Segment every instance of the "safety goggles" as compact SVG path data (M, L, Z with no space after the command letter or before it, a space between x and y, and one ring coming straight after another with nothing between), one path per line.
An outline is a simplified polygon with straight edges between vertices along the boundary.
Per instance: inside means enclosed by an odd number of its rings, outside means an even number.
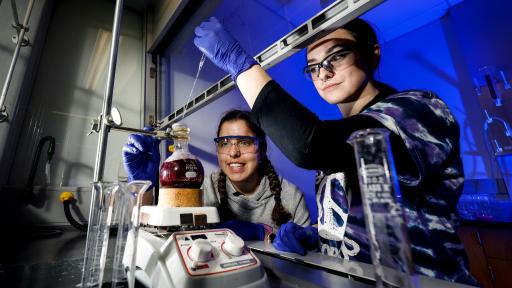
M220 154L230 154L231 148L233 146L235 146L241 154L250 153L254 153L258 152L259 144L259 138L252 136L225 136L221 137L218 137L213 140L216 144L217 152Z
M343 71L345 69L354 64L356 58L358 54L352 49L341 49L330 54L326 56L323 60L318 63L309 65L304 67L303 71L306 77L307 78L312 81L317 81L320 76L320 71L322 67L327 71L331 73Z

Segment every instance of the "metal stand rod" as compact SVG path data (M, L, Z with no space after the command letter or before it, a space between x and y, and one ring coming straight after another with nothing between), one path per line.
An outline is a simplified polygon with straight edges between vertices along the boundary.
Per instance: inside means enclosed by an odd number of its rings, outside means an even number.
M114 20L112 34L112 43L110 51L110 56L108 70L107 80L102 110L103 120L100 124L100 128L99 135L93 181L102 181L104 169L104 162L108 139L109 126L106 122L107 116L111 113L113 93L118 51L119 38L122 14L123 0L117 0L116 2Z
M11 0L11 5L12 11L14 22L15 25L18 26L20 25L18 17L16 2L16 0Z
M147 131L140 129L133 128L127 127L121 127L111 126L110 129L119 131L130 132L136 133L148 136L156 136L158 132L154 131Z
M106 121L111 112L115 76L119 39L120 29L122 16L123 0L116 0L114 19L112 31L112 39L106 87L104 97L102 111L103 116L100 125L99 137L98 141L96 159L94 173L94 182L98 182L103 180L104 164L108 139L109 128ZM93 190L91 201L88 225L88 235L85 248L84 266L84 270L82 274L82 286L87 285L86 280L87 271L85 271L85 267L90 267L91 261L95 260L87 257L89 249L94 249L98 243L96 243L97 239L93 239L92 234L93 236L92 230L94 229L93 216L96 211L93 211L97 200ZM103 283L99 283L100 288Z
M4 83L0 97L0 122L3 122L7 120L8 116L5 105L4 104L16 64L23 42L25 35L25 33L28 29L28 24L35 0L30 0L28 4L23 23L23 25L19 31L18 39L7 75L6 79ZM13 16L16 18L18 16Z
M120 131L134 133L136 133L148 136L152 136L157 138L161 140L174 140L173 132L171 131L162 131L164 130L158 131L148 131L140 129L118 126L110 126L110 129Z

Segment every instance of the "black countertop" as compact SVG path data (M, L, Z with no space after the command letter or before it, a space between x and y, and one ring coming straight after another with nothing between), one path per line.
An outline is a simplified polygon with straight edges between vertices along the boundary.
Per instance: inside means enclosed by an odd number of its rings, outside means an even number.
M86 234L78 231L70 227L64 227L40 229L28 228L23 229L10 227L3 229L0 254L0 287L35 287L39 288L48 287L75 287L80 281L82 270Z
M5 229L1 239L0 262L0 287L44 288L77 287L81 280L86 234L78 231L71 227L58 227L50 229ZM248 243L261 261L269 279L270 287L372 287L373 281L367 279L367 272L360 272L364 277L357 277L351 270L344 266L340 269L341 262L329 263L335 261L331 259L314 260L322 265L306 265L310 258L289 260L281 255L274 255L257 243ZM421 282L435 284L435 287L463 287L459 285L431 278ZM320 255L311 255L310 257L320 257ZM140 283L135 287L143 287Z

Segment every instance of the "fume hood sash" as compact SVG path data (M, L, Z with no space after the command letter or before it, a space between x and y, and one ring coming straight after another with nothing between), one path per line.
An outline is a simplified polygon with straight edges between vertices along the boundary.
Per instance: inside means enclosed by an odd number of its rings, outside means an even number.
M256 61L266 70L306 47L316 39L326 34L332 29L339 27L345 24L385 1L383 0L340 0L333 3L264 50L255 57ZM186 116L187 116L229 92L236 85L228 75L216 83L187 103L159 121L160 125L160 129L164 129Z

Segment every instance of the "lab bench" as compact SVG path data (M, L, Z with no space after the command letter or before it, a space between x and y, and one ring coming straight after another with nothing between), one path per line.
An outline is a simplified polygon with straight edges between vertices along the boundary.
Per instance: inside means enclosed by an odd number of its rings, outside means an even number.
M3 236L0 257L0 287L45 288L75 287L80 281L83 262L83 255L86 239L86 234L69 227L59 227L52 229L37 230L29 229L18 231ZM279 253L266 243L256 241L246 243L260 260L267 274L271 287L347 287L354 288L374 286L372 265L328 257L323 256L317 253L309 253L304 257L289 253ZM421 276L420 280L423 287L469 287L466 286ZM143 287L139 282L138 287Z

